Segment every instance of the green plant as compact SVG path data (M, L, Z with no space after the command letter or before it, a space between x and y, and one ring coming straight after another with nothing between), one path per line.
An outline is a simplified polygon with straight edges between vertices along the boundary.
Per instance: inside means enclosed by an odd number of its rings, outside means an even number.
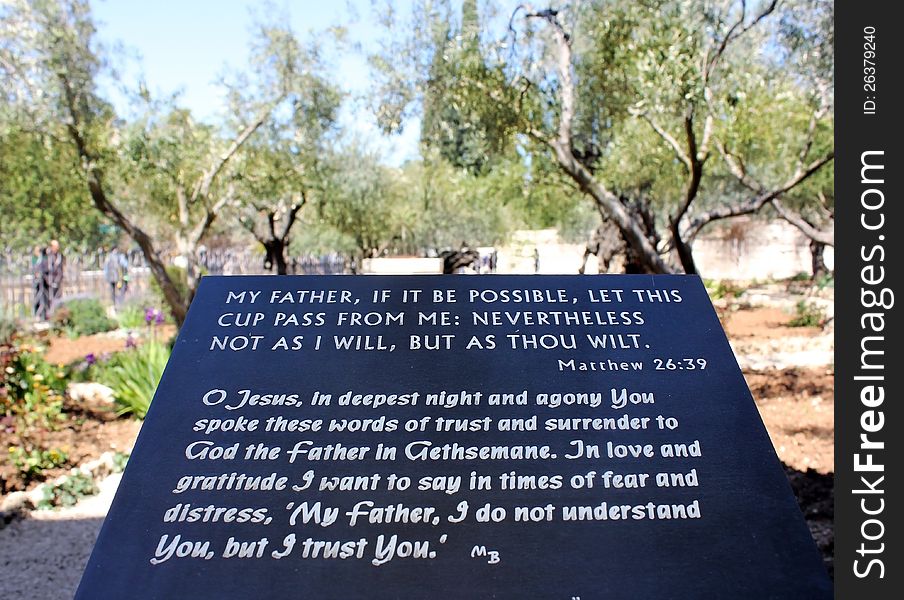
M97 494L99 490L92 477L74 469L61 483L45 486L44 491L44 497L37 504L37 509L48 510L57 507L66 507L75 505L81 498Z
M817 278L815 283L818 289L833 288L835 284L834 275L831 273L824 273Z
M118 451L114 453L112 460L113 464L113 473L119 473L123 472L128 461L131 456L127 453Z
M745 290L730 280L704 280L704 285L711 299L714 300L730 297L734 298L742 294Z
M118 310L117 319L121 327L127 329L139 329L145 326L144 315L144 310L136 304L129 303Z
M826 323L827 317L824 309L815 304L800 300L796 306L796 315L788 324L789 327L821 327Z
M117 327L117 322L107 316L106 311L100 302L94 298L80 298L70 300L54 312L52 320L56 328L71 337L78 337L112 330Z
M9 343L18 330L19 328L19 323L13 311L5 306L0 306L0 345Z
M169 350L166 345L153 341L149 341L136 348L117 353L105 364L97 370L97 379L112 388L119 408L118 413L123 414L131 413L140 418L145 416L169 357Z
M0 347L0 414L15 417L18 426L40 426L53 429L62 417L63 397L67 380L67 375L64 369L49 364L43 357L39 347L25 340L16 340L10 345Z
M181 298L188 298L188 283L187 272L185 268L174 265L167 265L165 269L170 278L173 282ZM151 278L150 283L150 289L153 299L152 306L158 306L167 307L166 311L169 315L169 306L156 278ZM200 275L206 274L206 270L202 268Z
M26 481L34 479L41 476L44 470L61 466L65 464L68 459L67 453L60 449L52 448L54 449L44 450L34 448L28 451L20 447L10 447L9 452L12 463L20 472L22 476Z

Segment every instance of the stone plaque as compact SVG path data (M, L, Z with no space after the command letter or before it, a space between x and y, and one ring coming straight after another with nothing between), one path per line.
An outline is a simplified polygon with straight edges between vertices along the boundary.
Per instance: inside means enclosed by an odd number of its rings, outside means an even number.
M699 278L686 276L426 276L310 277L205 277L175 347L78 590L77 598L367 598L645 599L650 598L830 598L831 585L735 359Z

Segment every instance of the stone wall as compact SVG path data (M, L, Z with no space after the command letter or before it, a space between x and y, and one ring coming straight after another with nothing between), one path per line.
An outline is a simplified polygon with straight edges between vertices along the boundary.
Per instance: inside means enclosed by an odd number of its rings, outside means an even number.
M714 228L699 237L694 244L694 256L700 273L704 278L745 280L770 278L781 279L811 272L811 258L808 239L795 228L784 221L763 222L745 218L738 218L719 228ZM585 247L581 244L564 244L559 239L555 229L529 231L516 231L508 245L499 248L498 273L518 273L565 274L578 273ZM587 262L586 274L598 273L596 257L591 256ZM825 260L829 268L833 267L833 248L826 248ZM621 262L616 260L611 271L619 273ZM534 249L539 252L539 260L535 260Z

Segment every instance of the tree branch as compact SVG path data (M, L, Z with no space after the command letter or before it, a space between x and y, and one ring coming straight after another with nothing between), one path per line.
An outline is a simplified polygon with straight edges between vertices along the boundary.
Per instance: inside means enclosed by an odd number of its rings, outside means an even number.
M199 244L225 205L234 199L234 189L231 185L212 207L206 207L204 216L197 224L191 233L190 238L192 244Z
M151 239L144 231L121 212L106 195L103 184L103 176L96 164L94 155L89 148L81 131L79 114L76 108L74 94L69 81L63 72L58 72L58 78L64 91L65 105L71 121L67 126L70 137L76 148L77 155L83 164L90 196L96 209L114 222L137 243L148 264L150 271L159 284L165 299L171 310L177 325L181 326L187 313L187 304L173 283Z
M745 0L741 0L741 13L738 19L730 28L709 60L706 64L704 72L704 83L708 82L710 76L719 60L720 60L730 43L739 38L749 31L774 11L778 4L778 0L773 0L755 19L745 26L744 23L746 19L746 4Z
M736 216L740 216L757 212L766 204L775 200L806 180L825 165L834 159L833 151L807 165L803 170L799 170L783 184L777 188L767 192L763 192L752 198L734 205L724 205L710 211L694 219L685 233L685 238L691 240L697 236L702 228L714 221Z
M247 126L232 142L228 148L220 155L196 183L189 200L193 203L208 196L212 185L217 176L231 158L255 131L261 127L277 104L285 97L281 96L258 114L254 121Z
M239 222L243 228L247 231L252 234L256 241L263 245L266 245L266 240L261 236L257 233L256 222L254 219L250 219L245 217L239 219Z
M188 202L183 185L176 183L176 192L178 212L178 219L180 224L183 229L187 229L189 225L189 217Z
M716 139L715 145L726 164L730 172L739 182L744 187L756 193L760 193L764 191L764 186L753 177L749 175L741 158L732 154L720 140Z
M687 154L685 154L681 146L675 138L660 126L646 112L642 112L638 115L645 120L650 126L672 149L689 173L692 169L691 160Z
M556 61L559 80L558 91L560 110L556 137L553 141L543 136L537 138L545 142L553 151L561 168L575 181L581 191L591 196L619 229L627 242L637 254L645 269L652 273L667 273L672 270L663 260L638 222L627 210L618 197L605 187L575 156L572 149L572 122L575 110L575 92L571 69L572 58L570 37L557 17L558 11L554 9L535 11L528 5L521 5L513 12L513 17L520 10L525 10L527 19L536 18L546 21L553 30L556 43Z
M802 168L815 140L815 136L819 121L822 119L826 111L825 105L820 105L811 115L808 125L805 141L798 155L798 169Z
M545 20L552 28L556 41L556 66L559 79L558 93L561 106L559 118L557 143L565 148L571 148L572 138L572 124L575 112L575 95L574 84L571 69L572 56L571 51L571 38L558 19L559 10L550 8L535 12L527 3L518 7L515 12L521 9L526 10L525 19L535 18Z
M280 238L285 243L297 218L298 214L307 201L306 193L303 189L300 194L300 200L293 203L288 213L286 222L283 228L282 234Z
M810 223L800 215L786 208L778 199L773 199L772 204L779 216L786 221L798 229L806 236L810 239L819 243L834 247L834 229L824 231L817 228Z

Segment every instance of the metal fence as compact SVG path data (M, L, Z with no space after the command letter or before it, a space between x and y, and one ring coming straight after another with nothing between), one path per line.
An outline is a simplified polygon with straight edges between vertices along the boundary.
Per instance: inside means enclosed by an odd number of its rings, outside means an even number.
M32 318L35 296L35 284L33 276L33 258L25 253L0 252L0 312L20 318ZM106 252L100 250L92 252L64 252L65 265L61 300L78 297L95 297L108 306L113 302L111 286L104 278L103 269L107 256ZM203 273L214 275L268 274L261 255L248 250L201 248L198 257ZM289 257L288 264L290 274L340 274L348 272L348 261L340 255L332 254L324 256L307 256ZM128 265L128 291L122 296L122 300L128 301L130 297L139 297L149 292L152 277L143 256L139 250L133 250L126 254ZM178 265L178 259L172 262Z
M33 258L27 254L4 252L0 254L0 307L7 314L22 318L32 316L35 297L35 283L33 273ZM62 284L62 299L77 297L96 297L107 303L113 302L109 283L104 279L103 266L107 256L104 251L82 253L69 252L64 254L65 258L64 272ZM130 294L138 294L147 292L151 275L140 253L136 251L127 254Z
M272 274L265 267L264 258L261 254L243 249L239 250L227 248L209 250L202 247L199 252L199 261L205 274L216 275L263 274ZM334 253L322 256L304 255L287 258L288 274L309 275L320 275L341 274L349 272L348 260L340 254Z

